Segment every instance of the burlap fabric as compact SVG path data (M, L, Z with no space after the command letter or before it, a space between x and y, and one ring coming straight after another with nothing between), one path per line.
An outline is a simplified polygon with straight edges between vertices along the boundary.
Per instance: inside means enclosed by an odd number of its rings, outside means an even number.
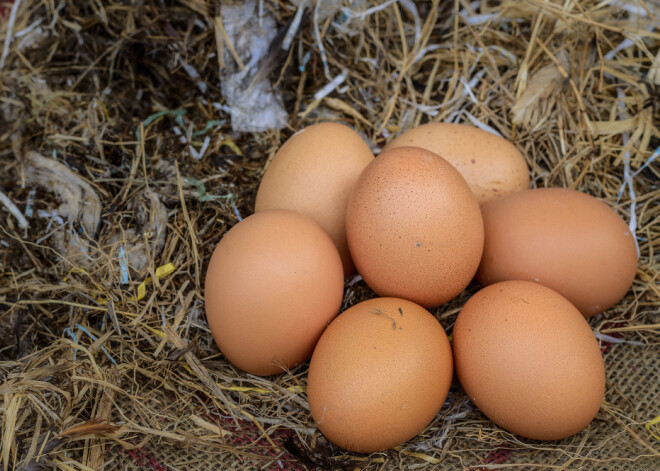
M493 444L493 425L476 410L471 408L460 388L454 383L448 401L463 402L467 414L455 420L445 431L445 408L422 436L408 443L423 448L426 441L435 442L443 433L442 449L420 453L438 460L430 463L428 459L391 451L369 456L349 455L353 458L335 460L337 468L351 469L355 467L369 469L415 469L419 467L443 469L499 469L498 465L511 469L621 470L639 471L660 469L660 444L643 425L657 415L660 410L660 350L656 347L647 347L624 345L612 345L605 348L604 357L607 374L607 388L604 406L620 417L616 420L611 413L602 410L588 428L578 435L561 441L549 442L537 442L521 439L505 433L501 433L502 443ZM334 457L348 456L337 449L323 457L298 443L299 448L306 456L295 458L284 446L291 434L276 432L272 438L283 451L273 450L250 421L240 421L233 437L227 437L226 445L258 456L243 456L215 447L208 447L192 444L184 445L156 439L139 450L129 451L114 447L108 449L108 459L119 469L139 470L150 469L157 470L172 469L198 471L215 469L270 470L288 470L326 468L332 465ZM302 463L305 458L312 460L318 459L316 466ZM228 419L224 427L232 424Z

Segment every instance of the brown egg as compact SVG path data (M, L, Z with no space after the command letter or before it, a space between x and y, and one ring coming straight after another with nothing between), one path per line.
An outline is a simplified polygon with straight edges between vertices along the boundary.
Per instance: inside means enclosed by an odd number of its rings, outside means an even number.
M452 299L464 289L473 277L479 264L483 246L483 224L479 207L464 179L447 161L429 151L414 147L403 147L384 152L367 167L360 176L352 192L347 210L347 236L351 254L358 270L368 285L379 295L399 297L410 300L426 307L433 307Z
M430 313L418 305L405 300L393 298L375 298L360 303L343 312L329 325L316 346L310 363L307 391L311 413L317 425L326 438L340 447L357 452L374 452L400 445L422 431L438 413L447 395L452 378L453 366L450 346L443 328Z
M256 212L272 209L292 209L310 217L320 224L331 237L337 247L342 258L345 275L354 273L354 266L347 246L345 224L347 203L352 188L361 172L374 158L370 149L363 139L351 128L337 123L320 123L308 127L293 135L279 150L266 170L258 190L255 206Z
M588 425L599 410L604 395L605 383L604 366L598 343L590 327L580 312L563 297L550 289L529 281L508 281L492 285L481 290L468 301L459 314L453 332L453 350L457 376L467 395L485 415L502 428L527 438L542 440L556 440L576 434Z
M503 138L469 125L445 123L429 123L408 130L389 143L384 150L405 146L417 146L431 151L441 156L454 166L466 180L478 202L482 204L506 194L529 188L530 179L528 167L523 156L511 142Z
M322 228L312 220L296 212L287 210L271 210L249 216L229 230L217 246L210 260L206 276L204 295L208 323L216 343L229 361L247 372L259 375L275 374L295 366L309 357L317 340L331 319L338 313L343 295L343 274L340 256L332 241Z
M589 195L571 190L556 188L528 190L503 197L482 207L485 230L485 243L482 261L476 278L485 286L499 281L516 279L534 281L551 288L564 296L587 317L593 316L610 308L623 297L631 285L636 274L637 254L633 235L624 221L608 205Z

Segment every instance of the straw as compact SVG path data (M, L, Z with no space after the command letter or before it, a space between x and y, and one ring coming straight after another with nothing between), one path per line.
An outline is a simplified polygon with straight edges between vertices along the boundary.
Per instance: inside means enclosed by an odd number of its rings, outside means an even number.
M221 94L221 69L234 64L239 72L251 58L239 56L241 35L228 39L217 4L200 0L165 2L145 0L111 7L108 2L13 2L0 23L0 322L0 469L226 469L499 469L653 469L660 458L658 367L660 285L660 171L658 2L514 1L394 1L318 2L263 0L258 11L276 20L284 52L264 72L281 93L290 121L285 129L250 134L231 130L231 108ZM527 160L533 185L572 188L599 198L617 211L635 233L640 255L635 281L626 296L608 312L589 321L603 348L607 374L606 400L588 429L557 442L534 442L508 433L483 416L455 382L439 414L416 437L394 449L368 455L349 453L329 443L315 427L305 395L307 362L281 375L260 378L238 370L219 352L205 318L204 275L215 246L231 227L254 212L255 194L268 162L289 136L318 121L338 121L353 127L376 153L407 128L428 122L459 122L476 126L512 141ZM475 283L450 303L431 310L450 336L460 308L480 287ZM359 274L347 278L342 309L374 296Z

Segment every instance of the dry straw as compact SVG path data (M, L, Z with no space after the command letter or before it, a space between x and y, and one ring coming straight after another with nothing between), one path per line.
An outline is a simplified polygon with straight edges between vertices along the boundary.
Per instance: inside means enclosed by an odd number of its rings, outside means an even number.
M411 469L427 466L450 469L652 469L660 460L659 422L660 170L657 159L660 142L660 7L655 1L481 1L295 2L308 10L298 17L293 2L259 1L256 10L274 18L289 48L270 57L265 75L274 83L290 116L288 128L255 134L234 132L219 86L224 69L240 58L239 45L229 43L217 2L205 0L118 2L72 1L10 2L0 0L0 41L5 49L0 73L0 469L285 469L320 468ZM527 158L535 185L576 188L608 202L635 230L641 256L636 280L623 302L590 322L601 340L608 374L606 401L588 429L569 439L545 443L523 440L494 426L474 408L456 384L436 420L416 438L396 449L365 456L347 453L328 444L314 427L305 398L306 365L272 379L250 376L228 365L213 343L204 318L202 282L211 251L227 229L253 210L255 191L267 161L293 131L320 120L346 121L372 143L375 151L400 131L428 121L467 122L511 139ZM477 288L473 286L455 301L432 311L450 332L460 306ZM348 281L344 307L372 295L359 279ZM300 32L284 35L296 21Z

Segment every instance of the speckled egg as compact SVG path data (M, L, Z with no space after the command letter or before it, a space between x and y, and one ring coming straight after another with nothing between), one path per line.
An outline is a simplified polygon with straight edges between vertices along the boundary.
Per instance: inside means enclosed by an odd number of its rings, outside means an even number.
M296 212L287 210L274 210L258 213L248 217L229 230L218 244L210 260L206 275L204 294L207 319L213 337L222 352L231 363L248 372L258 375L271 375L293 367L309 357L318 339L330 320L338 314L343 294L343 271L340 257L330 237L316 222Z
M530 183L529 170L524 157L512 143L503 138L470 125L446 123L428 123L408 130L397 137L386 146L385 150L406 146L415 146L427 149L441 156L453 165L465 179L481 205L506 194L527 189Z
M272 209L291 209L310 217L320 224L331 237L341 254L345 275L355 272L347 245L345 224L347 203L352 188L361 172L375 158L367 144L353 129L338 123L325 122L313 125L303 129L288 139L275 155L264 175L257 192L255 207L256 212Z
M442 327L430 313L418 305L405 300L393 298L374 298L355 305L338 316L326 329L315 348L309 367L307 392L312 415L319 429L328 440L341 447L355 452L374 452L400 445L422 431L438 413L447 395L453 375L451 350L447 337Z
M479 205L465 181L454 167L435 153L416 147L401 147L384 152L364 169L354 188L347 209L347 235L350 251L358 271L370 287L379 295L405 298L426 307L433 307L450 300L462 291L472 279L480 262L483 245L483 224Z
M561 188L548 188L521 191L491 202L482 207L485 230L485 243L482 261L476 277L484 285L506 280L530 280L549 287L563 295L587 317L593 316L610 308L624 296L635 278L638 258L633 234L620 216L605 203L585 193Z
M502 428L527 438L542 440L557 440L576 434L590 423L598 411L604 396L605 378L604 365L598 343L589 325L577 309L562 296L548 288L529 281L506 281L486 287L473 296L459 313L453 332L453 348L456 373L460 382L470 399L485 415Z

